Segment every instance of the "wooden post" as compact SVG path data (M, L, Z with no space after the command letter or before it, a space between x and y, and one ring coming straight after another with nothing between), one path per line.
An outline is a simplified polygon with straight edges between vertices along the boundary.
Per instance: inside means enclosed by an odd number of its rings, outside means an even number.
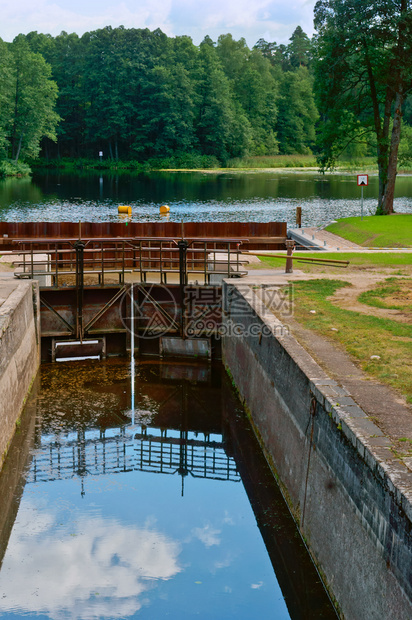
M287 249L287 253L286 264L285 273L293 273L293 261L292 256L293 250L295 245L293 240L286 240L285 243Z
M302 226L302 208L301 206L297 206L296 209L296 226L299 228L303 227Z

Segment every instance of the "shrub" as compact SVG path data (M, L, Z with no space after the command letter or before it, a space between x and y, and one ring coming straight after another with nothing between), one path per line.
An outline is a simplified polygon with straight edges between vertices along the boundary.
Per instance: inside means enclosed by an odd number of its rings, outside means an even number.
M0 178L4 178L10 176L26 176L30 174L31 170L29 166L23 162L16 162L9 160L5 160L0 163Z

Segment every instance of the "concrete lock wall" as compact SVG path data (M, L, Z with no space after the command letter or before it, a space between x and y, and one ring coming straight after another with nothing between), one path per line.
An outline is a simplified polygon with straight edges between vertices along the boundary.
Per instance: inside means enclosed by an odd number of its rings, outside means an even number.
M355 403L346 390L330 379L305 350L287 333L279 322L263 305L252 289L242 285L225 283L223 291L224 300L223 323L223 360L251 417L254 427L312 556L342 617L355 620L395 618L399 620L412 618L412 510L410 493L412 473L387 458L390 442Z
M39 304L39 293L38 282L18 282L0 307L0 470L2 466L31 385L39 367L40 359L40 318L38 310Z

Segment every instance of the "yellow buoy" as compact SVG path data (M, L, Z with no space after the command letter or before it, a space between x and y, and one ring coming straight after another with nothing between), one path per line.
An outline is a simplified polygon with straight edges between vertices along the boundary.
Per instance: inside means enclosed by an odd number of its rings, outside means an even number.
M171 208L167 205L164 205L160 206L160 210L159 208L160 213L169 213L170 209Z
M118 212L119 214L123 214L132 215L132 207L130 206L129 206L122 205L118 206Z

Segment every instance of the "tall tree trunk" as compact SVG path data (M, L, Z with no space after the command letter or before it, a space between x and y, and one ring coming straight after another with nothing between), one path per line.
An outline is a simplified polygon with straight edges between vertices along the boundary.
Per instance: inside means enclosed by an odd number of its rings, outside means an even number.
M376 87L375 79L369 54L368 43L364 39L364 57L367 70L373 109L374 127L377 140L377 159L379 174L379 189L377 214L382 212L382 205L386 189L388 164L388 143L389 127L393 97L391 89L387 87L386 92L384 113L383 126L381 119L381 112L379 104L379 99Z
M382 212L385 214L390 214L394 212L393 205L396 178L397 174L397 170L398 152L401 133L402 115L402 106L404 98L402 84L396 95L395 104L395 108L389 156L386 188L382 204Z
M24 132L21 132L19 140L19 144L18 145L16 154L15 159L15 163L17 163L19 158L21 149Z
M397 174L398 151L400 141L403 110L403 105L405 94L405 72L409 72L409 58L407 53L408 25L407 21L408 7L408 0L401 0L401 19L399 20L398 31L397 54L392 64L392 68L394 77L393 90L395 92L393 122L390 148L388 162L388 179L382 204L381 212L385 214L390 214L394 212L393 205L396 178Z
M378 205L376 214L382 213L382 205L385 193L387 181L388 169L388 159L387 155L388 147L386 140L378 140L377 154L378 172L379 181L378 200ZM381 141L384 144L380 144Z
M388 177L388 163L389 141L389 135L392 107L394 97L392 89L388 86L386 92L383 123L381 133L377 134L378 142L377 156L379 175L379 186L378 205L376 214L382 214L382 208Z

